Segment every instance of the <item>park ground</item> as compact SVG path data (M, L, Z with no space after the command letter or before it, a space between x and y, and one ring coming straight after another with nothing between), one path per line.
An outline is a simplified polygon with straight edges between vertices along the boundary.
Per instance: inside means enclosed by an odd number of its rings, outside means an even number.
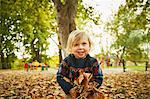
M26 72L27 71L21 70L0 70L0 97L3 99L30 99L59 99L64 97L65 95L64 93L56 81L56 75L57 69L49 68L48 71L34 70ZM102 85L99 89L104 95L106 99L150 99L150 71L133 71L127 68L127 72L123 72L122 68L108 68L104 70L104 80Z

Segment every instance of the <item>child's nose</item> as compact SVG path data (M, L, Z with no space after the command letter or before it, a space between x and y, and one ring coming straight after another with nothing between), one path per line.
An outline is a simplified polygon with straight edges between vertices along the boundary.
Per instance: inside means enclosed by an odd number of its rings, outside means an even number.
M80 43L79 48L83 48L83 45L81 44Z

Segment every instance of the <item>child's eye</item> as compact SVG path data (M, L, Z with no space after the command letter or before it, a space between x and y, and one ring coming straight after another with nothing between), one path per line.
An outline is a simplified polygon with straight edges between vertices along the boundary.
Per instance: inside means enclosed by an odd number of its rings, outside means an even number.
M88 44L84 42L81 44L85 45Z
M78 46L78 44L73 45L76 46Z

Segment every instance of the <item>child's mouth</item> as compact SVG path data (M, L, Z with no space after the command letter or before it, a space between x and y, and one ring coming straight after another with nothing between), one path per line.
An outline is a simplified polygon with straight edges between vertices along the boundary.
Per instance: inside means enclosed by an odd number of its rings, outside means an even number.
M83 55L84 54L83 50L82 52L78 52L79 55Z

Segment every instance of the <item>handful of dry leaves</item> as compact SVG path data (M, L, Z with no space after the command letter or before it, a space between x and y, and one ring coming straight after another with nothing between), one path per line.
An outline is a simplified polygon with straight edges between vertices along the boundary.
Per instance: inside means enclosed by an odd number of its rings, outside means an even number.
M78 79L77 79L73 82L77 85L75 87L70 90L70 93L73 99L104 99L104 97L102 93L96 88L97 84L97 83L93 81L94 82L90 82L90 78L91 79L93 75L90 73L86 73L81 70L79 71L79 75Z

